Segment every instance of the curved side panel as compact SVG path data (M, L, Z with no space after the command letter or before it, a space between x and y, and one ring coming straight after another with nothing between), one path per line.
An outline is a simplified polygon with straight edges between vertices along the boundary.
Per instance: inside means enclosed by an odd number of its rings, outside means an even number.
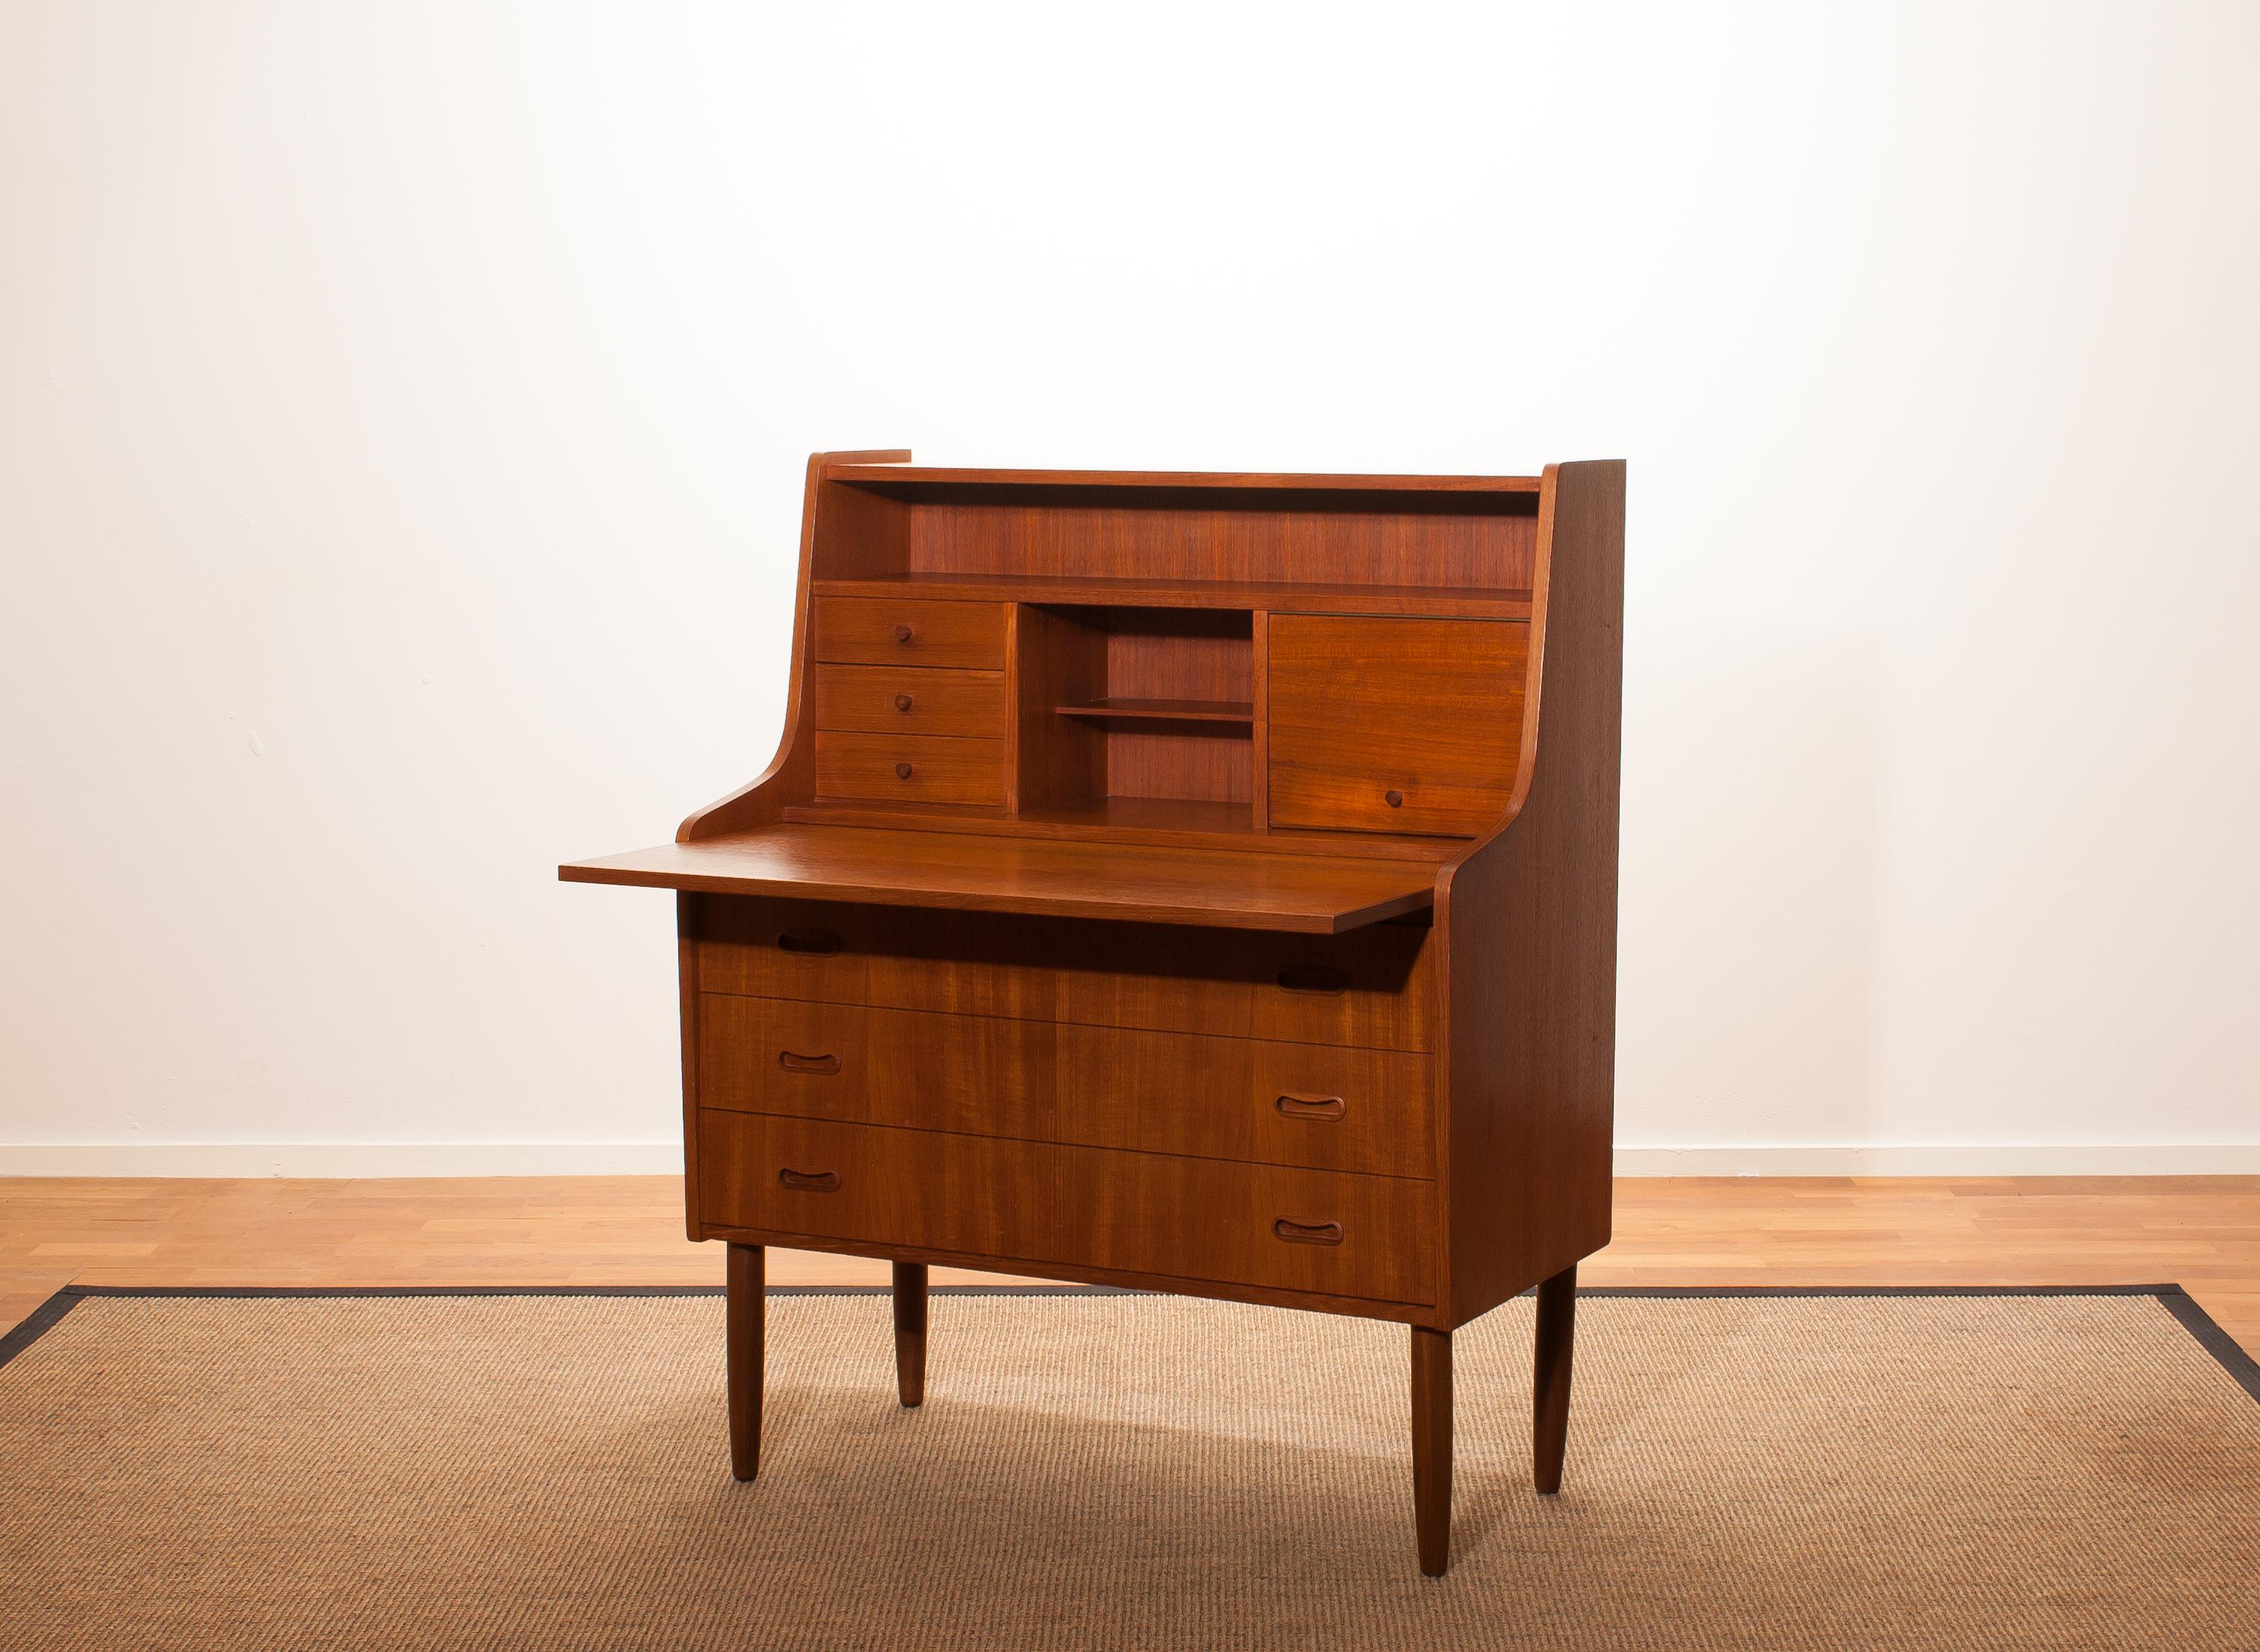
M1438 876L1435 898L1445 1094L1441 1140L1451 1273L1438 1298L1460 1325L1605 1246L1610 1235L1622 655L1624 464L1619 461L1548 466L1541 484L1538 555L1520 766L1503 822Z
M813 713L805 683L811 620L810 589L819 507L826 470L834 464L908 463L912 456L909 449L820 452L811 455L806 472L786 716L778 749L767 769L748 785L692 814L679 826L675 840L689 843L779 821L786 804L805 799L813 790L813 741L806 726Z

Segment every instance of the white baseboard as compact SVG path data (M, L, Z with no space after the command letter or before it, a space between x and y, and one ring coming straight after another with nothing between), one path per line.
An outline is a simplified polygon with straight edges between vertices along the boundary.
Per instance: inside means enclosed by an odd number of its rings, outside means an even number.
M684 1157L679 1140L653 1142L447 1143L257 1143L0 1144L0 1176L111 1176L343 1178L681 1174Z
M1618 1147L1614 1154L1614 1170L1619 1176L2178 1176L2260 1174L2260 1144L2212 1145L1896 1144L1867 1146Z
M118 1176L333 1178L680 1174L682 1145L669 1141L634 1142L463 1143L262 1143L0 1144L0 1176ZM2260 1175L2260 1144L2107 1146L1917 1144L1878 1146L1620 1147L1614 1155L1616 1174L1626 1176L1930 1176Z

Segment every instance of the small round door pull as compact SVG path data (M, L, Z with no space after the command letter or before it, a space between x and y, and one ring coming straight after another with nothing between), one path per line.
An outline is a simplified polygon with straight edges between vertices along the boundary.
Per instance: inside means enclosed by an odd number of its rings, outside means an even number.
M1384 798L1387 805L1393 808L1401 807L1405 798L1401 790L1391 789L1384 792Z
M907 712L912 709L913 703L912 697L906 693L898 693L894 697L894 704L898 712Z
M897 762L894 766L894 772L899 779L907 779L912 776L913 770L912 765L907 761Z
M899 643L907 643L912 640L913 634L912 629L907 623L896 626L894 632L895 640Z

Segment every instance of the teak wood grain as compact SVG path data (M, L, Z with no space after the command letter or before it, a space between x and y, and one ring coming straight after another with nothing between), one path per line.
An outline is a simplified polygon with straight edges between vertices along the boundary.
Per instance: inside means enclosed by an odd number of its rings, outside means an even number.
M1433 1572L1449 1554L1451 1332L1517 1291L1548 1281L1539 1336L1538 1480L1559 1484L1573 1327L1561 1283L1609 1236L1623 466L1555 465L1535 478L1439 478L918 469L891 455L816 455L809 465L788 712L777 756L756 784L683 821L672 844L561 868L566 879L671 888L678 892L689 1232L733 1245L732 1295L757 1291L765 1247L791 1244L894 1263L901 1398L922 1399L926 1267L973 1266L1362 1315L1411 1324L1418 1553ZM733 1448L758 1443L758 1360L732 1359Z

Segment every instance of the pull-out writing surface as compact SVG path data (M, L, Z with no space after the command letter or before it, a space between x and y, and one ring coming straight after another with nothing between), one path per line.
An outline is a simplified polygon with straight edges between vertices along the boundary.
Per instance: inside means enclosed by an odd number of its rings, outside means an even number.
M561 866L561 878L720 894L756 895L1049 916L1108 918L1210 927L1339 933L1427 906L1436 869L1423 863L1074 842L859 827L787 824L709 840L676 843Z

